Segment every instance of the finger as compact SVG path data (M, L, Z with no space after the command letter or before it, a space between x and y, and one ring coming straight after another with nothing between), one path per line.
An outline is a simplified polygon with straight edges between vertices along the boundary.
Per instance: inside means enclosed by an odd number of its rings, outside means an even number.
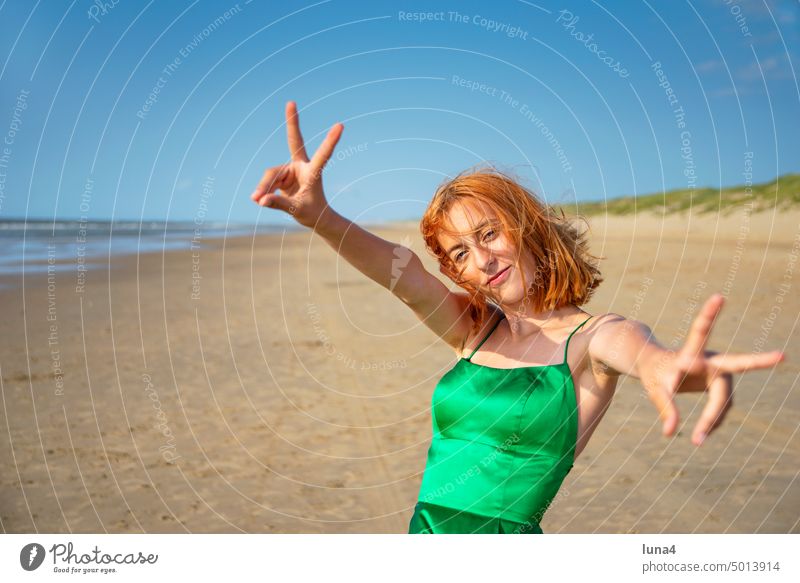
M325 165L333 153L334 149L340 138L344 127L342 123L336 123L329 131L326 137L315 153L311 161L311 165L312 169L315 173L319 173Z
M288 176L290 168L286 165L281 165L266 170L258 185L251 195L251 200L257 201L265 194L274 192L283 187L284 181Z
M785 354L780 351L772 351L767 353L731 354L718 354L709 359L709 363L719 371L730 373L745 372L747 371L772 367L785 360Z
M287 213L294 214L295 210L294 204L291 199L285 196L276 194L265 194L259 199L258 204L261 206L281 210Z
M732 375L724 374L713 379L709 387L709 392L708 401L704 407L700 417L693 431L692 438L692 442L698 446L702 444L710 432L720 424L728 410L732 404Z
M292 160L300 160L304 162L308 162L308 157L305 148L299 125L299 117L297 113L296 104L294 101L288 101L286 107L286 119L288 143L290 154Z
M656 406L662 425L662 434L665 436L672 436L675 432L677 428L679 420L679 416L678 411L671 396L666 390L660 389L652 389L649 393L649 397L651 401Z
M711 332L715 320L721 309L724 302L724 298L721 294L715 293L707 300L694 320L688 334L687 339L680 351L679 356L679 362L683 367L688 368L697 361L697 360L703 353Z

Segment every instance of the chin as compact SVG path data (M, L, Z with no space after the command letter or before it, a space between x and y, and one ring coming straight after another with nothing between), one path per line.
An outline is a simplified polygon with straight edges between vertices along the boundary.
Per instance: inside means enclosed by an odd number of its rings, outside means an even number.
M499 290L498 296L504 303L509 304L516 304L522 301L524 297L521 288L518 286L511 289L505 289Z
M487 296L497 300L497 301L508 304L513 304L522 300L523 296L521 283L513 281L509 281L497 288L489 288Z

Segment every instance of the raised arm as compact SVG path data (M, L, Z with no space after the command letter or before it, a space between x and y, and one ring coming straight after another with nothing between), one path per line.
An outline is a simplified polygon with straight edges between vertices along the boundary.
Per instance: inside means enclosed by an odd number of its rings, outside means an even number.
M385 240L367 231L333 210L327 202L322 185L322 172L342 134L343 124L333 126L311 160L307 156L299 125L296 104L290 101L286 107L287 134L291 158L290 163L268 168L250 199L262 206L277 209L291 214L298 223L311 229L326 240L337 253L362 273L390 291L413 310L423 323L459 353L469 333L471 322L467 309L467 294L452 292L436 277L425 269L420 258L408 248Z

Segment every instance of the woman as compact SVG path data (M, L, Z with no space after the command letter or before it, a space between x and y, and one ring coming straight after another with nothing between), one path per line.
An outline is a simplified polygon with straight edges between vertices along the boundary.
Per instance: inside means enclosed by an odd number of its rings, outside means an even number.
M342 123L334 125L310 161L300 132L295 102L285 106L291 162L268 169L251 197L257 204L291 213L297 222L316 231L348 262L393 293L454 350L460 360L439 382L433 395L433 437L417 504L408 529L413 533L541 533L540 520L606 410L621 374L639 378L659 412L665 436L673 435L680 419L672 398L676 392L707 391L708 399L691 437L698 447L721 422L732 401L732 373L774 366L784 358L781 352L758 354L718 354L704 349L723 299L718 293L708 299L693 322L684 345L675 352L658 345L648 326L612 313L594 317L580 309L602 279L580 233L515 181L493 170L462 174L440 187L422 218L421 229L427 248L438 260L441 271L466 291L451 292L438 278L426 271L417 254L365 231L328 207L320 176L343 131Z

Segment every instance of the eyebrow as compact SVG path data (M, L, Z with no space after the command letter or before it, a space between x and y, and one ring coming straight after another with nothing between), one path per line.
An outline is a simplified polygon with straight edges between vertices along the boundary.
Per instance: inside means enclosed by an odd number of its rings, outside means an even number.
M483 221L479 223L475 229L476 232L480 230L489 224L496 225L497 221L495 220L484 219ZM458 248L463 246L463 243L457 243L451 247L446 252L448 255Z

